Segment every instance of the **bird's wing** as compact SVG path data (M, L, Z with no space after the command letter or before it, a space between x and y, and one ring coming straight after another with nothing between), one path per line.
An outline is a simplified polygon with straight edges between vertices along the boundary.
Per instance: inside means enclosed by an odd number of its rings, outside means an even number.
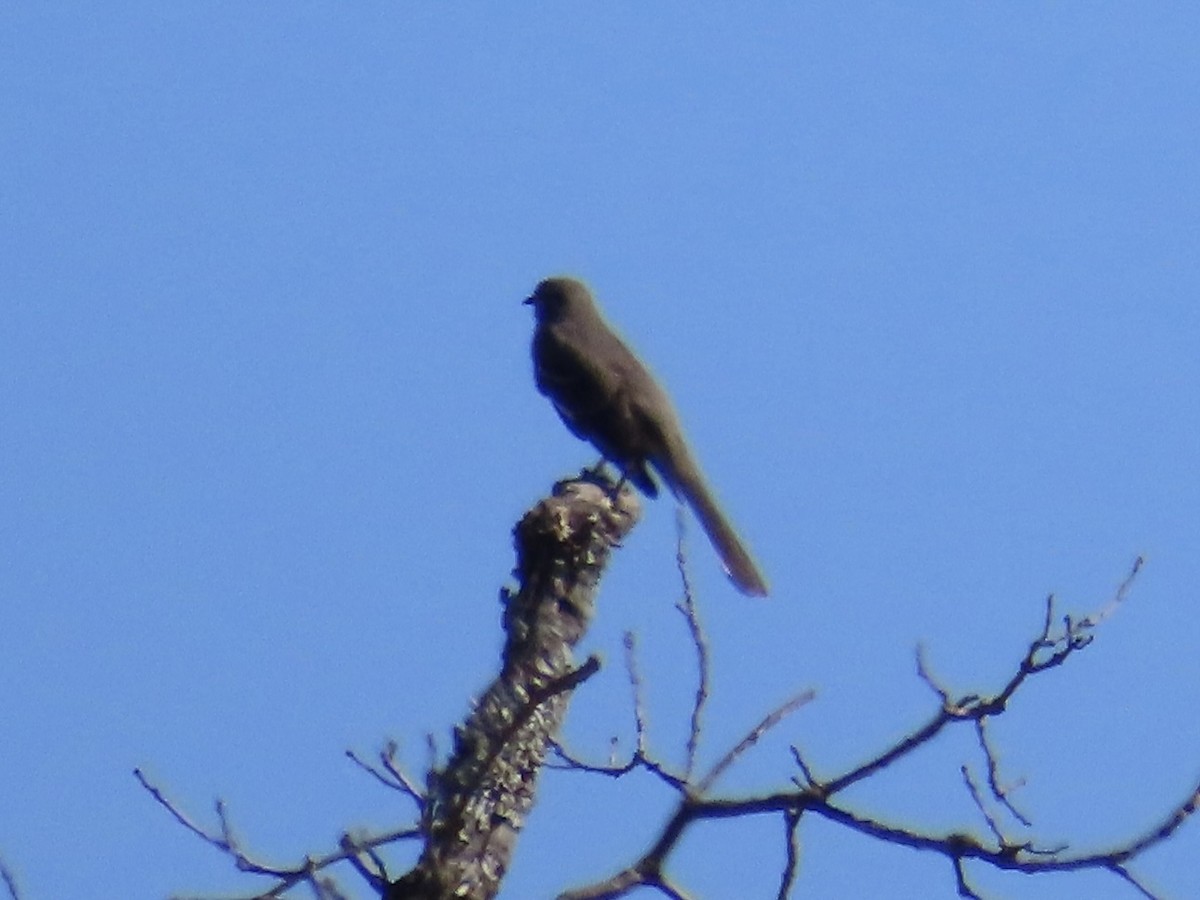
M575 343L551 332L540 335L536 351L536 380L540 391L549 398L563 421L573 433L584 440L592 440L594 435L593 421L612 406L617 386L616 381L588 354L580 351Z

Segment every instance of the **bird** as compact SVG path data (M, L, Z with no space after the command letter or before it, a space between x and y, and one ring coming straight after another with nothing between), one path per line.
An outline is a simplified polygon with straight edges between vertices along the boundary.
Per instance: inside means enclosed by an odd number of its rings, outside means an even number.
M558 276L542 279L524 303L532 306L536 322L531 347L537 389L550 400L566 427L577 437L590 443L630 481L650 498L659 495L651 470L694 512L720 558L727 575L741 592L750 596L767 596L768 586L762 572L716 500L688 444L672 402L655 377L606 321L587 286L575 277Z

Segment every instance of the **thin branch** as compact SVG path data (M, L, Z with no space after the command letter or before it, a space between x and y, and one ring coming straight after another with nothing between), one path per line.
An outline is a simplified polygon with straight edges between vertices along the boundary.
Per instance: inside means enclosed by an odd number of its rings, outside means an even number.
M632 694L635 730L636 750L638 756L644 756L646 747L646 722L643 695L643 684L636 658L636 637L632 631L625 631L623 641L625 666Z
M958 895L969 900L984 900L969 884L967 880L963 859L960 857L953 857L952 862L955 874L957 891Z
M239 844L235 836L227 814L226 807L222 799L217 798L214 804L221 830L221 844L241 859L245 859L239 848Z
M918 677L938 696L942 706L948 708L953 705L949 693L937 680L932 673L927 657L927 651L923 643L918 643L915 652L916 664Z
M551 739L549 746L559 761L558 765L547 763L548 767L561 770L600 775L614 779L622 777L637 769L642 769L654 775L673 790L684 792L688 783L683 776L670 770L665 763L636 748L627 761L620 763L611 759L607 764L590 763L567 750L557 739Z
M798 870L800 852L798 836L798 829L801 818L800 810L789 810L784 814L785 836L785 863L780 883L780 888L777 896L779 900L787 900L794 885Z
M644 882L648 886L658 889L658 891L671 900L692 900L691 895L687 893L672 883L665 875L658 873L653 877Z
M885 768L897 759L909 753L928 742L955 718L943 708L923 726L868 762L825 784L827 794L832 795L864 779Z
M315 896L320 900L349 900L348 896L343 894L335 881L331 879L313 878L308 882Z
M371 888L381 894L389 880L385 866L382 860L374 849L361 847L354 838L347 834L342 836L339 845L340 849L347 854L347 861ZM374 868L369 868L364 861L364 857L369 860Z
M803 778L803 784L798 778L793 778L793 782L801 789L812 788L821 788L823 787L815 777L811 769L802 756L801 752L797 746L791 745L790 751L797 766L801 771Z
M555 900L611 900L622 896L635 888L645 884L644 877L633 867L623 870L600 882L577 889L561 892Z
M1138 555L1125 578L1120 584L1114 595L1106 605L1096 613L1086 617L1080 623L1081 627L1092 628L1109 618L1127 598L1136 577L1140 572L1145 562L1144 557Z
M572 754L555 737L549 740L550 748L561 762L563 769L602 775L613 778L619 778L639 768L645 769L655 775L674 790L682 791L688 782L685 777L674 773L663 763L651 756L647 748L646 721L643 697L643 683L636 657L636 636L631 632L625 632L624 637L624 661L633 700L635 735L635 748L629 759L624 764L611 761L607 764L589 763Z
M793 696L772 711L765 717L734 747L720 760L701 781L695 790L699 797L706 794L719 777L744 753L755 744L771 729L792 713L813 700L815 696L815 691L808 689Z
M331 882L318 883L317 874L341 862L351 862L367 848L375 848L403 840L421 837L419 828L406 828L359 839L343 838L340 849L320 857L305 857L301 863L292 867L277 866L256 860L241 850L235 837L225 805L220 801L215 804L219 822L219 833L212 833L198 825L172 801L139 769L134 769L135 778L176 821L202 840L233 859L237 869L242 872L277 879L277 883L266 891L253 894L254 899L279 897L293 888L306 883L320 896L332 897L336 888Z
M685 750L685 778L690 780L694 772L701 734L703 712L710 694L710 655L708 642L699 619L699 614L689 574L685 549L685 517L682 506L676 506L677 542L676 562L683 588L683 599L674 606L684 616L697 657L697 685L689 725L689 734Z
M990 814L985 805L980 791L970 773L969 768L965 765L961 765L960 772L963 780L977 808L985 820L997 843L1002 845L1006 843L1006 839L994 817Z
M542 687L531 692L527 705L532 709L563 693L572 691L599 671L601 667L600 658L595 654L591 654L583 664L552 680Z
M1024 779L1020 779L1011 786L1005 787L1000 784L998 757L991 746L986 729L988 720L986 716L982 716L974 721L978 742L986 760L988 785L993 797L1018 821L1027 828L1032 827L1032 821L1012 803L1010 795L1013 789L1024 786Z
M1124 850L1114 856L1115 863L1122 864L1168 838L1173 834L1195 813L1200 802L1200 784L1197 784L1190 796L1169 813L1160 824L1150 830L1140 838L1128 844Z
M567 769L618 778L638 768L642 768L652 773L674 790L683 791L688 783L687 777L672 772L668 766L650 754L648 748L647 729L643 696L643 684L636 656L636 639L632 631L624 634L625 664L632 694L635 724L635 749L626 763L601 765L588 763L571 754L556 740L550 740L551 748Z
M1122 865L1114 865L1111 869L1114 873L1124 880L1142 895L1147 900L1160 900L1159 896L1152 892Z
M352 749L348 749L344 752L350 760L384 786L409 798L416 807L419 819L423 821L428 813L428 802L426 794L400 765L397 758L398 744L393 740L389 740L379 752L380 768L376 767L362 758Z
M403 785L396 781L390 773L376 769L373 765L362 758L351 748L344 751L347 758L381 784L389 789L398 791L402 793L407 793Z
M810 803L807 807L817 814L867 835L892 843L913 848L938 852L946 856L976 859L1000 869L1028 873L1078 871L1088 869L1115 871L1131 859L1171 836L1195 810L1200 800L1200 783L1190 795L1181 803L1158 825L1128 843L1104 851L1066 856L1060 847L1056 850L1038 849L1026 845L989 847L973 836L957 833L946 836L931 836L887 825L876 820L858 815L824 801Z
M417 787L416 783L400 765L397 758L399 750L397 741L389 740L380 755L380 760L385 769L395 780L402 789L414 802L423 815L427 802L427 796L421 789Z
M1055 634L1054 595L1048 596L1042 632L1031 642L1015 673L999 692L989 697L969 694L955 700L932 674L924 648L918 644L916 658L918 675L940 699L942 708L923 726L875 758L827 784L828 793L832 795L886 767L929 741L951 722L959 720L978 720L988 716L998 716L1004 711L1010 698L1029 677L1060 666L1075 652L1091 644L1094 624L1107 617L1126 597L1133 579L1142 568L1142 558L1138 557L1126 578L1122 581L1113 597L1099 613L1075 621L1068 617L1064 619L1061 632Z
M381 784L406 796L414 802L420 815L425 816L427 801L425 793L400 765L397 757L399 748L396 741L390 739L379 752L380 768L362 758L353 749L346 749L345 754L349 759Z
M229 852L230 848L209 834L201 827L197 825L172 802L165 795L157 786L150 782L144 773L140 768L134 768L133 773L138 781L165 810L180 824L186 829L206 842L212 844L225 852Z
M21 900L21 896L17 884L16 879L11 870L2 862L0 862L0 880L3 880L11 900Z

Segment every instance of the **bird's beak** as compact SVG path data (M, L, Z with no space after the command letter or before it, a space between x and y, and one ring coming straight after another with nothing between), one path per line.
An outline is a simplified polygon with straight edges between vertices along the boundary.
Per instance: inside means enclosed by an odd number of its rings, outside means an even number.
M522 303L525 305L531 305L535 303L535 297L531 295L523 300Z

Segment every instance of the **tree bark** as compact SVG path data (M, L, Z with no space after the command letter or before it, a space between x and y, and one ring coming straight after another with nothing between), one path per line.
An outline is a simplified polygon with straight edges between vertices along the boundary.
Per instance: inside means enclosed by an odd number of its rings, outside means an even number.
M576 669L571 650L583 636L592 618L599 581L612 549L631 531L641 514L637 495L627 487L614 497L610 486L586 472L580 478L556 484L552 495L535 505L514 529L519 589L502 591L506 637L499 676L488 688L464 723L455 728L453 753L444 768L431 774L424 826L426 843L416 867L386 888L385 900L486 900L497 895L526 816L534 803L537 779L551 739L560 729L572 690L596 669L595 659Z

